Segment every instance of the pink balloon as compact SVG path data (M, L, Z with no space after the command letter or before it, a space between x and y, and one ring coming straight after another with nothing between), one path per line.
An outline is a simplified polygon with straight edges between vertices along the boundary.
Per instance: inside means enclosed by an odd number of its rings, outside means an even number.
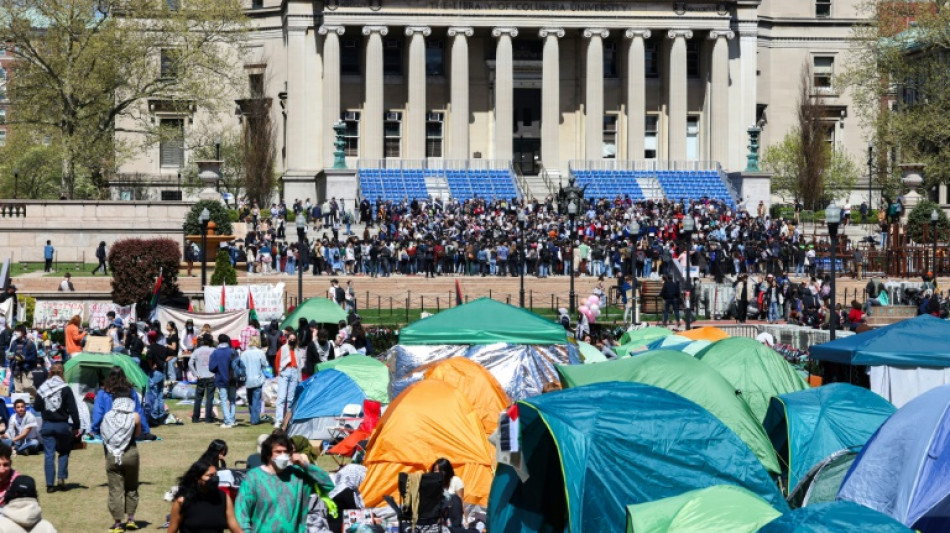
M579 312L585 315L586 315L589 310L588 306L586 305L581 305L579 308Z
M588 305L594 305L599 303L599 298L595 295L590 295L587 300Z
M593 311L595 317L600 317L602 313L601 310L597 309L599 310Z

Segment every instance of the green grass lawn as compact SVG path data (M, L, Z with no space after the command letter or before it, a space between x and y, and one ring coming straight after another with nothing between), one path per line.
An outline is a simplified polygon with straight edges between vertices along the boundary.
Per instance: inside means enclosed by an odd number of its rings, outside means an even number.
M76 263L72 262L53 263L53 272L44 274L44 277L61 277L64 273L69 272L74 277L84 277L91 276L91 272L99 263L90 263L80 264L80 269L76 270ZM11 262L11 277L43 271L44 266L44 262L27 262L24 269L24 263L20 262Z

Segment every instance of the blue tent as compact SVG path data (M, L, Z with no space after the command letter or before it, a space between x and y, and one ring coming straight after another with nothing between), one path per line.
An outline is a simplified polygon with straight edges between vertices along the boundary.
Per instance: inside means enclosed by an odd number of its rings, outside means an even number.
M912 533L911 530L889 517L863 506L848 502L832 502L813 505L793 510L760 528L759 533L875 533Z
M897 410L894 406L876 394L863 388L843 383L837 383L824 386L780 395L772 398L763 424L774 447L787 466L788 486L791 492L813 467L840 450L863 446L887 418Z
M889 418L868 442L853 464L838 493L838 499L850 501L870 507L896 519L907 526L925 532L950 531L950 384L931 390L912 400Z
M489 498L488 523L491 533L625 531L627 505L653 501L720 484L735 485L751 491L783 513L789 508L762 464L737 435L702 407L676 394L651 386L638 383L604 382L551 393L518 402L520 442L527 479L523 482L511 466L499 464Z
M347 405L354 404L362 405L366 397L365 393L352 378L340 371L331 369L319 372L298 386L288 430L288 435L303 435L313 440L330 439L328 428L336 424L336 419Z
M809 355L812 359L854 365L876 366L881 365L913 367L950 367L950 344L946 343L950 335L950 321L938 319L930 315L922 315L915 318L901 321L894 324L870 331L810 347Z

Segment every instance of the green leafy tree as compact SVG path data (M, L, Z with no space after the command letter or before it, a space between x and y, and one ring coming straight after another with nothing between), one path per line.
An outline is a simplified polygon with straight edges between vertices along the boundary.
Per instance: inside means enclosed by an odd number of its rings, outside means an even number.
M185 187L191 192L196 192L205 186L198 178L199 171L195 161L216 160L219 156L222 162L220 187L221 191L231 193L237 198L244 196L246 189L241 134L231 130L202 132L193 136L191 140L193 155L182 173Z
M796 131L791 131L778 143L770 146L763 151L762 165L765 170L774 173L771 183L772 192L782 197L785 202L803 201L806 197L804 188L809 185L799 177L801 154L801 135ZM859 170L856 164L844 150L831 150L830 144L824 143L817 149L825 151L828 163L826 168L821 174L823 194L819 197L812 199L810 204L805 204L808 209L821 209L833 198L847 194L854 187L859 175Z
M201 235L201 225L199 221L200 214L204 209L208 209L210 216L210 220L216 224L216 233L222 235L229 235L233 232L230 213L222 202L214 200L201 200L194 205L189 211L184 221L183 228L185 235Z
M237 285L237 275L236 271L231 263L228 253L224 250L220 250L217 255L213 274L211 280L211 285Z
M938 237L938 241L946 241L950 235L950 221L938 204L930 201L922 201L912 210L908 216L908 233L915 242L922 243L933 243L933 234L931 218L932 212L936 210L938 214L937 231Z
M35 135L30 132L15 129L9 134L6 145L0 148L0 194L4 198L33 199L58 199L60 194L60 183L62 170L59 145L56 141L54 135Z

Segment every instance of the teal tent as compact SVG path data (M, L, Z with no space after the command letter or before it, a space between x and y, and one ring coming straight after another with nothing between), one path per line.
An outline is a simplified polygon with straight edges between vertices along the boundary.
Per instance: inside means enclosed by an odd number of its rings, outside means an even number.
M128 356L115 353L99 353L83 352L71 357L64 365L64 375L66 383L78 383L86 390L95 391L114 366L121 367L129 381L138 391L144 391L148 385L148 378L142 369Z
M634 329L626 331L621 337L618 342L622 345L643 346L653 341L667 336L672 335L672 331L666 328L654 326L650 326L642 329Z
M659 388L637 383L608 382L550 393L517 403L522 461L529 477L523 482L512 467L500 463L489 495L488 528L492 533L585 532L614 532L626 529L626 506L676 496L688 491L723 484L739 486L762 498L780 512L789 511L782 495L760 462L736 434L702 407L682 397Z
M787 485L791 492L811 469L838 451L854 448L860 449L896 409L893 405L867 389L843 383L837 383L781 395L771 399L764 426L775 449L787 467L788 481Z
M281 329L291 327L296 330L300 318L304 318L308 321L314 321L318 323L336 324L347 319L347 314L339 305L326 298L315 298L308 298L303 304L298 306L286 318L281 325Z
M482 345L500 343L523 345L563 345L567 343L566 330L559 324L541 317L529 311L486 298L480 298L467 304L452 308L418 321L402 329L399 334L399 343L404 346L423 345Z
M679 351L695 356L698 353L713 343L707 340L695 340L679 335L674 334L656 340L648 344L647 347L650 350L654 350L665 349Z
M389 372L385 364L371 357L360 354L352 354L317 365L318 372L334 369L348 376L363 390L367 398L384 404L389 403Z
M718 485L708 488L695 490L676 496L655 501L627 506L627 533L745 533L755 533L762 526L780 516L780 512L756 495L743 488L729 485Z
M893 519L869 508L849 502L835 502L818 504L794 510L765 525L758 533L913 533L910 529Z
M736 433L769 471L778 474L781 467L765 432L747 405L736 396L734 388L719 374L691 356L682 352L663 350L656 350L634 357L592 365L558 365L557 370L564 388L614 381L635 382L656 386L677 394L703 407Z
M859 454L859 448L850 448L836 452L814 467L802 478L789 494L786 500L793 509L821 503L834 502L848 472Z

